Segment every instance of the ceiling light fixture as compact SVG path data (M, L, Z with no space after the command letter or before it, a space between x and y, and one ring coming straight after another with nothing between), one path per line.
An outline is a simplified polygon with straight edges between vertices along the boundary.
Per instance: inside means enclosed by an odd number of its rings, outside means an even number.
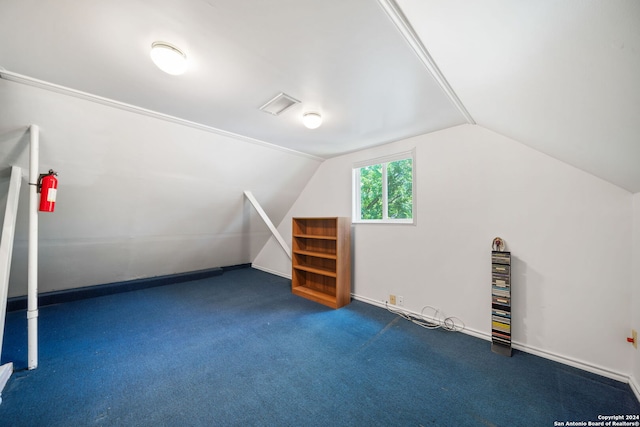
M321 124L322 122L322 118L320 114L318 113L312 112L308 112L303 115L303 123L306 127L310 129L314 129L318 128Z
M176 47L168 43L157 41L152 44L150 56L156 66L166 73L173 75L179 75L185 73L187 66L187 59L186 54Z

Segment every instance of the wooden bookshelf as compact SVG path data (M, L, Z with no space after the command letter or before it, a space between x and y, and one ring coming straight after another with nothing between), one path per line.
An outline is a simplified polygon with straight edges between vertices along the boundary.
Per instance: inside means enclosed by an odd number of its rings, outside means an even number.
M510 252L492 251L492 315L491 319L492 329L492 351L506 356L511 356L511 294L511 256Z
M351 276L350 231L351 227L350 218L346 217L334 217L326 218L317 217L313 218L292 218L292 293L333 308L339 308L350 303L351 295Z

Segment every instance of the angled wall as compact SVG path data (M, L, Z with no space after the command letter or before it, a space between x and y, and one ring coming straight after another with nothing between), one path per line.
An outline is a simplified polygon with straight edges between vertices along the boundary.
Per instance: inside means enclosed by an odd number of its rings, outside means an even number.
M625 340L631 318L632 196L629 192L482 127L465 125L334 158L323 163L279 226L281 233L290 239L291 216L351 216L351 172L353 163L415 148L417 175L417 225L388 225L358 224L353 226L353 293L359 298L379 304L387 300L390 293L403 296L406 308L418 313L428 304L463 320L469 333L488 338L490 330L490 249L492 239L497 236L504 238L513 258L513 340L519 348L616 378L627 379L631 369L629 347ZM290 265L270 240L253 262L256 267L290 276Z
M40 125L40 173L52 168L59 172L59 189L55 214L39 214L40 232L40 292L44 292L251 262L271 234L243 196L243 190L251 190L274 222L279 223L319 164L319 159L268 145L190 127L31 86L0 80L0 171L14 164L22 167L26 179L28 168L28 127L31 123ZM23 181L10 285L10 296L26 295L27 217L27 184Z

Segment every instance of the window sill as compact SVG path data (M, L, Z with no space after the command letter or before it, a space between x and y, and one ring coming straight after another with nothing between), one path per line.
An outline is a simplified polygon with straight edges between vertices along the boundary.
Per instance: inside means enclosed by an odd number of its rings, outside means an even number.
M389 224L396 225L416 225L415 219L405 220L360 220L352 219L352 224L380 224L391 225Z

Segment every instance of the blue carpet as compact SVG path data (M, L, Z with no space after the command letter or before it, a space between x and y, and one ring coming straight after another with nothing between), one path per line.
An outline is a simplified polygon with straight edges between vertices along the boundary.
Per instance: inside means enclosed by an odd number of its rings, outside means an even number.
M1 426L432 426L553 426L555 421L597 421L597 415L640 414L640 406L628 385L515 350L511 359L491 353L489 342L458 333L423 329L380 308L356 301L336 311L290 294L291 281L249 268L229 271L217 277L48 306L40 310L40 349L39 368L26 371L26 316L24 310L7 314L3 361L13 361L17 369L2 394L0 421Z

